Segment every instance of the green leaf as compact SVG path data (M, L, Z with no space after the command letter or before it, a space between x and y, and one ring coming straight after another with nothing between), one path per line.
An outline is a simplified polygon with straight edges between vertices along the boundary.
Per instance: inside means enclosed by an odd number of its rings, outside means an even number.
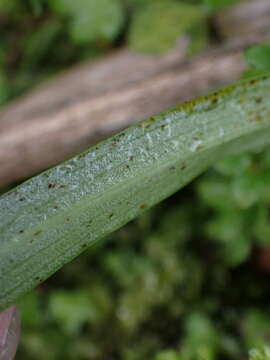
M205 5L208 10L213 12L219 10L220 10L228 6L232 5L238 1L240 0L203 0L203 4Z
M1 0L0 3L0 11L4 13L8 13L8 14L16 11L17 10L18 2L15 0L11 1L9 0Z
M269 326L270 316L268 312L264 311L255 308L247 310L243 317L242 324L242 331L246 346L248 348L258 347L258 348L262 347L269 342L270 331Z
M155 360L181 360L183 359L178 352L171 350L166 350L161 352L156 356Z
M171 1L159 1L147 4L143 8L139 8L135 14L131 26L129 37L129 46L136 51L150 53L161 53L175 46L181 35L198 23L203 19L204 14L201 8L197 6Z
M32 8L32 10L35 16L39 16L41 15L43 11L43 7L44 5L43 0L30 0L30 4Z
M270 70L270 45L259 45L251 48L246 51L245 56L247 62L253 69L266 71Z
M214 326L210 320L205 314L201 313L192 313L186 318L185 331L185 336L182 347L181 352L183 359L189 360L190 359L214 360L219 346L219 338L218 333Z
M208 43L208 26L207 24L204 20L199 23L197 23L192 27L189 29L190 43L188 48L188 52L189 56L193 56L198 54L200 53L207 47Z
M53 316L66 333L72 335L76 335L80 329L83 324L89 321L95 322L99 319L100 315L99 310L97 304L94 303L90 293L81 290L79 291L56 291L51 295L49 305L50 310Z
M21 298L19 300L17 305L22 315L22 322L24 327L28 327L33 329L37 329L42 327L43 321L40 303L40 298L37 294L37 293L33 291L25 295Z
M0 68L0 106L7 100L9 93L8 80L7 82L6 75L5 77L3 70L2 72Z
M241 155L236 155L232 157L230 157L224 160L217 163L214 167L219 173L225 176L241 176L250 167L251 163L251 161L250 154L239 154Z
M13 302L21 294L37 285L85 249L128 222L150 207L169 196L189 182L216 161L228 155L263 146L270 142L270 76L264 76L247 81L243 81L212 94L184 104L135 125L85 152L29 180L0 198L0 307L4 307Z
M37 30L26 35L23 42L23 52L21 64L21 69L33 71L36 66L48 52L52 44L60 30L61 26L60 22L53 20L50 21L46 22L40 26Z
M59 13L70 17L70 35L74 42L79 43L87 43L99 40L112 41L118 35L124 20L123 10L118 0L79 0L75 1L71 0L52 0L50 3L52 8Z
M249 355L250 360L270 360L270 347L268 346L263 346L259 348L257 348L250 350Z
M258 212L257 216L255 220L256 220L254 228L254 233L256 237L257 243L261 245L262 246L269 247L270 245L270 230L269 215L269 211L268 206L265 206L261 205L258 210Z

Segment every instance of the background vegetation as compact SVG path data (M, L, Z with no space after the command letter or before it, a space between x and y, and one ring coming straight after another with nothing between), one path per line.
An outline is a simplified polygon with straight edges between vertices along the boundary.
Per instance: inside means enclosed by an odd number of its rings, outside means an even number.
M34 291L18 301L23 320L22 339L17 359L50 360L58 359L185 360L246 359L250 348L257 348L250 353L252 360L270 360L270 318L269 298L270 254L270 224L269 220L270 198L270 147L265 150L233 157L219 163L191 185L114 234L101 245L88 251L64 268ZM4 104L41 81L83 59L95 59L125 44L135 51L158 54L174 46L181 35L187 32L191 35L190 54L201 52L215 36L210 25L211 15L236 1L230 0L76 0L0 0L0 104ZM248 76L270 69L270 46L262 45L249 50L246 55L250 68Z

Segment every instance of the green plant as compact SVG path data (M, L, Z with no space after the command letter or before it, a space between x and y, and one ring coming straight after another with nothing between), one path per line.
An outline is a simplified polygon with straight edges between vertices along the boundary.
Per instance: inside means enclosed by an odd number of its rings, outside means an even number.
M209 166L222 157L267 144L270 138L269 101L269 75L241 82L213 94L184 104L140 123L128 129L68 161L28 181L2 196L0 200L0 231L2 235L0 247L0 306L4 307L15 300L17 296L38 284L89 246L126 223L147 209L170 195L190 181Z
M160 1L150 2L137 10L134 15L129 35L129 46L136 51L144 53L163 53L167 50L176 46L177 42L182 35L193 28L198 26L206 18L205 13L201 7L171 0L166 2ZM199 30L197 34L201 33Z
M245 55L246 61L250 67L248 71L245 73L245 77L252 77L257 76L265 72L269 71L270 67L270 45L268 44L261 44L252 47L246 50Z
M101 360L108 359L137 360L146 359L171 360L204 359L205 353L216 359L232 360L247 359L250 348L250 359L266 360L269 356L269 277L269 197L270 147L236 155L217 162L195 181L171 197L145 212L128 224L91 247L40 285L16 301L22 315L22 328L18 359L37 360ZM144 52L152 52L154 47L161 46L164 50L175 43L176 37L170 42L157 41L161 20L164 34L182 37L183 30L191 40L190 53L203 49L215 35L209 15L215 17L215 12L237 1L229 0L162 0L166 9L160 7L161 12L154 17L152 34L135 25L144 10L155 8L156 0L107 0L109 9L116 4L118 15L108 20L112 32L103 37L107 9L101 8L105 1L91 0L85 2L84 6L96 5L97 22L91 23L92 12L78 8L84 1L74 1L74 9L70 1L62 1L62 9L55 7L61 0L1 0L0 5L0 25L1 35L0 58L0 106L18 94L83 59L94 59L122 46L135 47L131 40L131 32L139 45L146 37L151 45ZM247 50L246 55L250 68L246 76L253 77L270 70L268 45L264 44L259 51ZM170 28L176 14L169 8L176 3L180 6L188 4L200 11L203 19L190 18L192 25L181 26L181 13L175 30ZM81 12L84 16L83 26L78 28ZM13 187L0 187L1 195ZM76 25L77 37L74 33Z
M122 45L148 53L161 53L177 45L177 40L187 33L189 38L189 54L194 54L207 47L212 30L208 18L214 13L240 0L109 0L80 0L76 1L64 0L0 0L0 29L1 35L0 58L0 106L23 92L54 74L65 69L79 61L87 59L95 59Z
M264 346L264 347L257 349L252 349L250 352L250 360L269 360L270 358L270 348L268 346Z
M122 25L124 17L122 9L118 0L80 0L75 2L73 1L53 0L49 2L51 7L55 12L68 17L70 20L69 32L71 37L75 43L89 43L97 40L110 42L117 36Z

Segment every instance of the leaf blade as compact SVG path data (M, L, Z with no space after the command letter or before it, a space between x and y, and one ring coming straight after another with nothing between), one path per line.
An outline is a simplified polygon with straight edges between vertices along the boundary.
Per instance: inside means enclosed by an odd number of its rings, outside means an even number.
M263 76L258 78L241 82L213 94L182 105L140 123L103 142L97 146L52 169L28 181L0 198L0 308L12 303L17 297L42 281L89 246L134 218L146 209L174 193L213 163L225 155L246 150L254 146L263 145L270 142L270 76Z

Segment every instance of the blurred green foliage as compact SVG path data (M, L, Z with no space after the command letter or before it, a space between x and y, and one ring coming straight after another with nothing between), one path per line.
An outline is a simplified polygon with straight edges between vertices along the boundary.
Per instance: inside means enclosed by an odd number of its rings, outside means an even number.
M270 358L270 348L266 346L261 349L254 349L250 351L250 360L269 360Z
M228 265L235 265L240 264L249 257L252 247L257 244L259 246L270 246L270 229L269 216L270 190L269 186L270 180L270 153L267 151L262 153L246 154L227 159L216 165L199 184L198 189L201 200L212 209L216 212L206 223L206 232L209 237L220 243L224 258Z
M71 0L52 0L49 2L52 10L57 14L69 17L69 32L71 39L75 44L86 43L94 41L99 41L110 42L114 40L119 33L124 19L124 13L119 1L117 0L79 0L75 1Z
M249 65L253 68L260 70L269 70L270 68L270 45L261 45L255 46L251 48L246 51L246 59Z
M17 359L37 360L84 359L102 360L106 359L135 360L147 359L160 360L237 360L247 358L250 348L250 360L270 360L270 316L269 302L270 224L269 220L270 198L270 147L262 151L235 156L221 161L191 185L109 237L103 244L87 252L64 268L34 291L18 301L22 314L22 340ZM179 37L187 33L191 36L190 53L201 51L208 43L211 36L208 19L210 15L237 1L228 0L26 0L0 0L0 104L4 104L27 89L81 60L94 59L124 44L137 51L160 53L176 45ZM270 69L269 45L262 45L249 50L245 54L250 67L247 77ZM4 193L9 187L0 189Z
M214 11L221 10L228 6L235 4L238 0L203 0L203 3L208 10L210 11Z
M267 71L270 71L270 45L268 44L263 44L252 47L245 52L245 56L246 60L250 67L250 69L245 73L245 77L250 77L254 76L259 75Z
M53 74L79 61L86 59L94 59L105 54L113 48L125 44L134 50L152 54L161 53L177 45L178 39L185 34L189 34L190 40L190 54L197 53L207 46L209 39L209 17L213 13L236 1L230 0L76 0L0 0L0 105L19 95L29 88L47 79Z
M270 341L269 285L269 275L261 268L255 245L249 247L249 251L241 261L230 261L227 245L217 237L208 237L208 225L225 209L221 206L215 207L215 194L208 195L214 199L207 202L201 192L207 182L213 183L213 176L223 176L213 168L193 184L112 235L101 245L85 253L60 271L36 290L20 300L19 305L23 313L22 343L19 354L21 359L112 359L135 360L143 359L166 360L217 360L221 358L235 360L242 358L254 347L259 349ZM241 163L238 156L229 160L219 163L216 168L221 169L229 175L223 178L229 189L236 178L236 163ZM246 206L255 206L248 203L244 208L232 196L227 202L232 203L239 212L239 218L246 219ZM231 253L232 257L242 246L236 237ZM244 156L242 163L253 164L252 153L248 162ZM261 168L256 175L263 176L265 169ZM270 155L270 148L262 156ZM252 242L248 236L245 241ZM247 171L247 165L241 167ZM228 228L235 225L228 223Z
M148 2L148 4L140 8L134 15L133 21L130 28L129 41L130 46L135 50L141 52L161 53L175 46L180 36L202 21L205 17L201 7L197 5L187 4L175 1L170 1L158 0L154 2Z

